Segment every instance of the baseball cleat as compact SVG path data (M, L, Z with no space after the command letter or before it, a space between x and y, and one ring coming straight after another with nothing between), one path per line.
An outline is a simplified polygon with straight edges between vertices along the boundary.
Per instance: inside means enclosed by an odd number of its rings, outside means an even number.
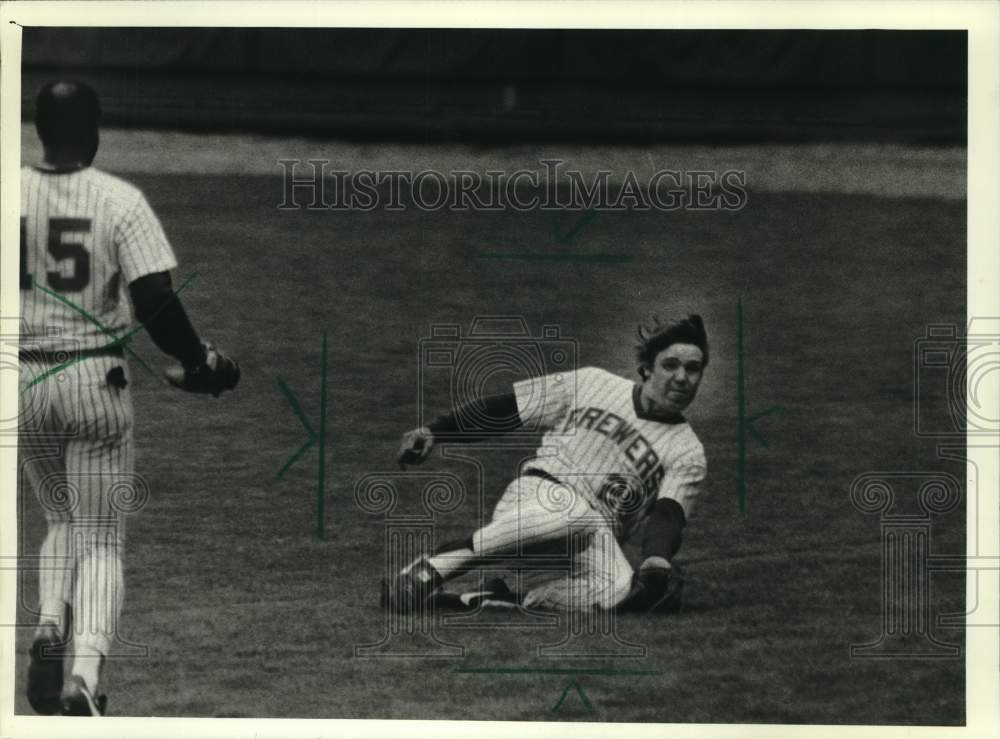
M382 608L404 614L412 613L427 604L435 592L443 584L443 579L434 567L425 559L421 559L411 567L397 575L389 582L383 581L382 596Z
M53 715L60 711L60 696L63 688L64 676L63 658L65 645L56 626L52 623L39 626L29 652L30 658L27 677L27 699L33 710L40 715Z
M480 607L492 607L509 608L516 607L519 603L520 599L518 595L511 591L504 580L500 578L494 578L485 582L481 590L462 593L458 596L460 600L467 608L474 609Z
M105 715L107 703L107 696L101 695L95 699L81 677L73 675L63 690L61 698L61 715L68 716L101 716Z
M475 611L485 608L495 608L508 610L517 608L521 602L521 596L510 590L506 583L500 578L495 578L487 581L477 590L458 592L439 590L431 597L434 607L443 610Z

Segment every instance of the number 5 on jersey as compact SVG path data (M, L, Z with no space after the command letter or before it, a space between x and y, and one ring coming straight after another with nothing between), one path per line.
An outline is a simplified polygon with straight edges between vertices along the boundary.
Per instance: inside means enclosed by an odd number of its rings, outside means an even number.
M59 265L72 260L72 271L67 275L60 269L46 272L48 286L59 292L80 292L90 283L90 256L81 239L91 231L91 220L84 218L50 218L48 222L47 251ZM22 217L20 221L20 290L30 290L33 285L33 276L27 270L27 239L26 218Z

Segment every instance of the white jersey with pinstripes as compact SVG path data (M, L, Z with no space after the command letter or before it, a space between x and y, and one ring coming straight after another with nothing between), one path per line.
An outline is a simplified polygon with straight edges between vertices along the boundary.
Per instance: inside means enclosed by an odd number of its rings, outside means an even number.
M138 187L92 167L65 172L23 167L21 171L21 318L31 336L60 336L63 340L49 338L43 342L46 350L101 348L126 332L132 322L125 286L143 275L175 269L177 262L159 221Z
M51 354L100 349L125 336L132 322L126 286L142 276L175 268L177 263L161 226L142 193L132 185L94 168L54 171L26 167L21 170L21 349L28 350L20 362L22 412L19 416L19 455L26 478L37 493L49 526L41 548L41 561L52 564L39 567L39 620L66 626L66 613L73 612L74 675L93 662L93 652L108 656L116 637L124 593L124 524L128 500L143 501L141 479L134 475L133 410L127 368L119 352L91 352L66 363Z
M571 486L578 494L585 496L594 508L603 513L620 541L627 539L649 512L658 498L675 499L688 515L707 472L704 448L687 421L666 422L643 413L639 400L640 385L598 368L588 367L572 372L549 375L515 383L514 390L522 423L527 427L547 429L535 458L525 465L526 470L540 470Z

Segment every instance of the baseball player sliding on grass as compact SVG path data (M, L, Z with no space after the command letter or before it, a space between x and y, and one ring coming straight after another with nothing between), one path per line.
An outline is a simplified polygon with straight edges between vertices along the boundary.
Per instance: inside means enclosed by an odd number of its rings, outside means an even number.
M593 608L639 611L670 612L680 607L682 581L671 563L681 544L682 532L707 471L704 449L682 413L694 399L708 360L707 336L700 316L692 315L680 321L640 329L637 349L639 384L594 367L516 382L511 393L485 398L459 408L403 436L398 458L403 465L424 462L436 442L466 443L487 433L524 427L547 429L540 448L502 495L489 522L466 539L445 544L434 554L417 558L383 586L383 606L405 613L424 608L430 602L457 604L458 596L440 593L443 582L478 567L508 562L521 569L524 593L512 592L501 580L493 580L480 595L460 601L468 607L491 601L517 603L529 608L583 610ZM634 573L620 546L646 522L639 572ZM570 560L565 572L554 572L548 555L560 551Z
M100 106L96 93L83 83L61 81L44 86L37 98L36 127L44 148L44 162L21 170L20 385L19 449L21 469L42 502L48 524L39 563L39 620L31 648L26 697L40 714L103 715L107 699L98 692L102 667L114 639L123 600L124 513L142 503L142 483L134 476L133 410L124 351L132 318L125 293L157 346L182 364L167 370L167 380L185 391L216 394L234 388L239 378L239 365L199 339L173 289L169 271L178 265L161 225L139 189L90 166L98 150Z

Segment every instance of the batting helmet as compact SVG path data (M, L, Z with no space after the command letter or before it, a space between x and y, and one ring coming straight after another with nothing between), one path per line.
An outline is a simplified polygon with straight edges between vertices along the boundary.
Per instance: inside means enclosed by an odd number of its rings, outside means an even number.
M99 99L93 88L83 82L62 80L47 84L38 94L36 105L36 130L46 150L75 155L89 164L96 154L99 137L98 131L101 113Z

